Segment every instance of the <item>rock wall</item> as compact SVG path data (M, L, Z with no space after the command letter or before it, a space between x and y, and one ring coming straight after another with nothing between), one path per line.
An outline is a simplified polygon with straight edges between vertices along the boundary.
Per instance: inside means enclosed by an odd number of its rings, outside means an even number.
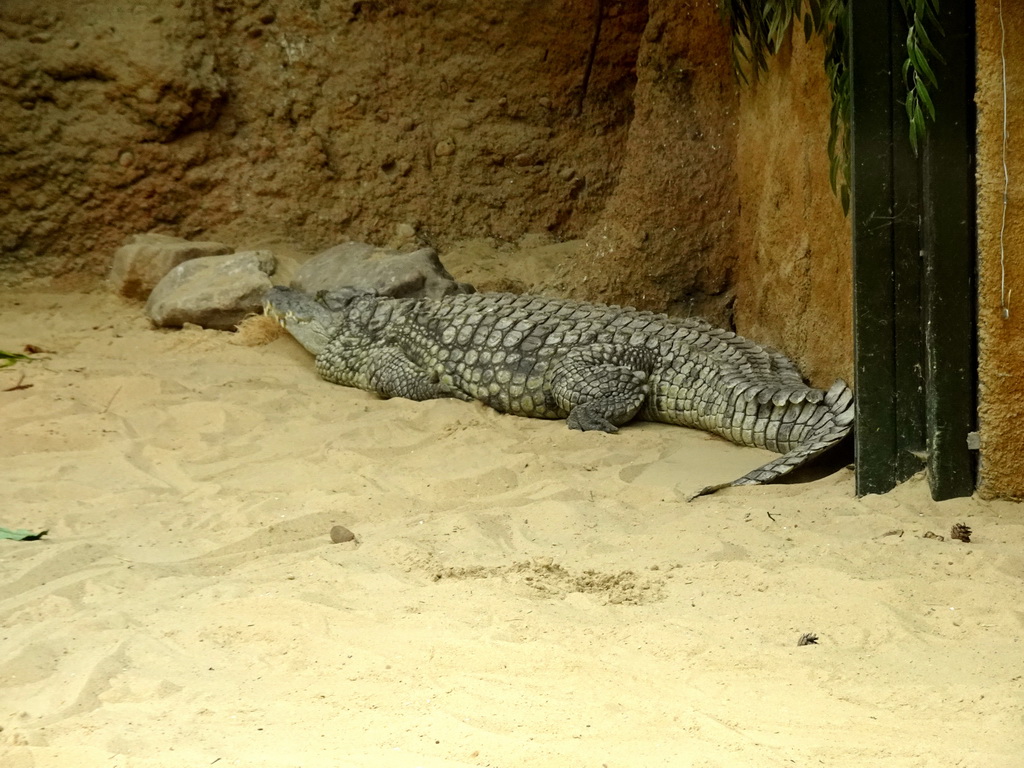
M570 277L584 297L704 317L721 326L732 326L732 273L736 260L735 234L739 211L735 170L739 89L730 64L728 32L714 1L652 0L637 63L638 81L634 96L635 109L619 180L597 225L587 234L585 249L571 266Z
M310 0L142 0L129 6L73 0L6 0L0 9L0 185L11 192L0 199L2 270L51 274L71 270L102 271L125 234L154 229L194 237L212 228L265 229L316 247L347 238L388 241L398 225L435 245L481 234L511 240L528 231L550 231L561 237L575 237L593 225L616 181L632 111L636 55L647 16L646 3L494 0L483 5L449 0L356 0L339 4Z
M800 31L772 58L769 71L741 95L736 163L741 211L736 219L737 263L735 274L735 321L744 334L783 350L800 364L805 375L819 386L828 387L837 376L853 382L853 340L851 226L830 186L827 148L830 103L823 66L824 52L821 40L815 37L807 45Z
M1020 436L1024 415L1024 309L1019 305L1024 296L1024 250L1024 210L1018 190L1024 175L1024 153L1020 150L1024 129L1024 104L1020 97L1024 83L1024 5L1002 3L1002 20L1006 35L1003 47L998 4L978 2L976 6L978 47L977 64L978 145L977 150L978 216L979 427L981 446L979 469L979 493L986 497L1024 498L1024 443ZM1001 48L1005 49L1007 121L1006 135L1003 129L1003 59ZM1004 146L1010 183L1004 219Z
M127 234L164 224L185 228L186 213L210 187L209 161L221 151L212 131L228 102L227 81L218 70L213 48L199 20L182 4L151 2L127 13L112 4L10 0L0 7L0 184L0 244L3 272L28 268L37 274L100 269L109 264L109 252Z

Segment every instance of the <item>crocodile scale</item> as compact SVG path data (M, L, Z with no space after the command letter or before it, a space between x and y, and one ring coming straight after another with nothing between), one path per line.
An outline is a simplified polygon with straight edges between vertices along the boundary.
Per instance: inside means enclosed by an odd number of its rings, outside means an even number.
M293 289L275 288L268 293L263 307L316 356L316 370L325 380L387 396L421 400L443 397L478 400L500 412L529 417L567 420L572 429L612 431L635 418L707 430L740 445L767 449L783 455L729 483L703 488L694 497L726 486L770 483L839 442L851 429L854 413L853 392L840 380L827 391L806 386L796 366L783 355L696 318L677 318L628 308L526 295L487 293L453 295L440 299L394 299L348 290L311 297Z

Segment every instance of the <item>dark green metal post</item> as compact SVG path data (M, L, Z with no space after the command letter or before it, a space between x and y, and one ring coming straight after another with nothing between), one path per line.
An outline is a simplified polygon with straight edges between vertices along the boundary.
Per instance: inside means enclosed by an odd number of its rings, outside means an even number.
M900 67L906 55L907 24L898 2L890 2L892 19L889 46L892 88L893 183L892 256L893 291L893 315L895 383L893 396L896 430L896 449L893 468L896 483L923 469L926 444L923 296L924 288L921 231L922 214L920 162L909 141L909 121L905 112L906 87Z
M910 143L902 65L906 55L907 22L899 0L858 0L850 3L850 34L854 330L857 415L855 430L857 494L884 492L927 465L934 498L971 494L974 486L972 459L967 447L967 433L973 428L976 357L974 333L973 199L973 9L964 4L943 3L940 22L946 34L932 36L946 63L939 70L939 84L933 95L937 113L920 157L914 156Z
M976 131L974 104L974 3L941 3L940 22L945 33L939 44L945 62L935 62L939 86L933 97L938 118L929 127L922 154L924 223L923 244L925 275L925 320L927 397L928 471L933 498L942 499L972 494L975 483L974 455L968 448L968 434L976 425L976 292L974 151Z
M889 0L860 0L850 9L851 120L851 216L853 224L853 254L855 389L857 396L857 415L855 429L856 487L858 494L884 492L895 484L896 428L895 412L891 406L896 377L894 337L892 261L893 236L892 77L888 42L891 38ZM875 56L861 54L868 39L886 41L886 49L875 48Z

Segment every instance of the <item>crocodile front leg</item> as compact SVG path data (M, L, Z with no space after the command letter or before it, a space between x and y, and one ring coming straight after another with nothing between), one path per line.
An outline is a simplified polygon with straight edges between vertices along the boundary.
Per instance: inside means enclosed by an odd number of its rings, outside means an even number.
M570 350L549 368L548 378L551 395L559 407L568 413L567 422L570 428L585 431L596 430L615 433L619 426L631 420L645 403L649 390L647 380L654 363L653 353L645 348L606 344L596 344L588 347Z
M369 340L365 337L353 337L337 336L316 359L317 371L327 381L376 393L384 398L399 397L418 401L450 397L468 401L474 399L456 387L450 377L419 365L408 356L399 345L383 344L378 340Z

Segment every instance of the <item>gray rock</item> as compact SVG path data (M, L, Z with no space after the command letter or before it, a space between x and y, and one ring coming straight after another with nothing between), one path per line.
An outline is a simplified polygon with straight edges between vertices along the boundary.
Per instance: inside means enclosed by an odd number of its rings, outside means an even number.
M268 251L246 251L228 255L197 258L184 262L169 272L159 283L150 296L145 308L146 313L156 326L177 327L189 323L220 330L233 330L247 314L260 312L263 295L273 286L268 276L273 273L276 266L275 256Z
M159 282L174 268L184 262L197 258L231 253L235 249L222 243L201 241L193 242L179 238L157 234L148 233L134 235L129 243L118 249L115 253L109 281L114 291L128 298L141 299L147 298Z
M458 293L471 293L475 290L468 284L456 282L441 263L434 248L425 248L409 253L380 248L364 243L351 242L332 247L315 256L302 266L291 283L291 287L313 295L322 290L332 291L350 287L388 297L423 297L436 298Z

